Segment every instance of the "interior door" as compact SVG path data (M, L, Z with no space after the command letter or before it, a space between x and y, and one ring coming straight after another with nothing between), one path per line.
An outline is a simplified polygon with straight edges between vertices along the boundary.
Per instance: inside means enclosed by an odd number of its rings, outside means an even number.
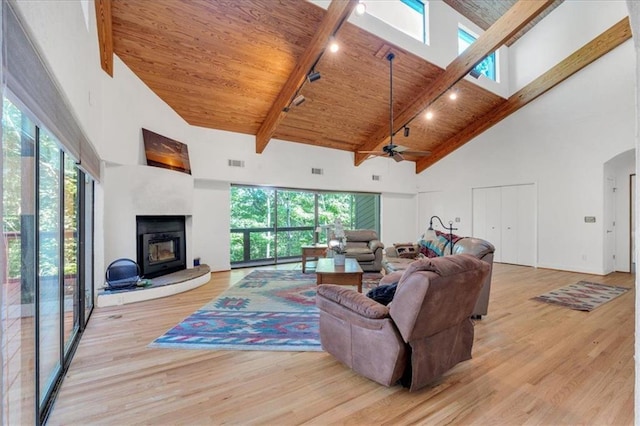
M501 245L501 187L495 187L493 188L474 188L472 193L473 203L473 233L474 237L483 239L493 244L495 248L494 261L500 262L500 256L502 252Z
M537 262L536 235L537 230L536 227L536 188L534 184L518 185L518 216L516 225L518 232L517 260L519 265L535 266Z
M635 238L636 218L635 213L636 209L635 208L636 181L636 175L632 174L630 177L630 272L635 274L636 268L636 260L635 253L636 249Z
M518 264L518 228L517 224L518 220L518 186L506 186L501 188L501 242L501 262L507 263Z
M502 242L502 204L501 187L496 187L494 188L486 188L487 192L486 203L487 235L486 240L492 243L495 246L494 261L499 262L503 262L502 257L504 253L504 248Z
M604 216L603 220L605 233L604 236L604 272L609 273L615 271L615 249L616 245L615 232L615 177L607 177L605 185L604 204Z

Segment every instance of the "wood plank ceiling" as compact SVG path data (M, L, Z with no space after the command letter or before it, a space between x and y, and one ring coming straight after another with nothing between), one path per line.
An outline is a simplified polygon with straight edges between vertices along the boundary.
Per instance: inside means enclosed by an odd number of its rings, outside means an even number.
M332 4L334 13L302 0L96 0L102 67L108 69L110 48L153 91L190 124L258 136L261 127L270 127L272 138L354 152L355 163L359 164L367 157L357 151L381 148L387 139L389 126L389 62L385 57L388 52L394 52L393 109L396 116L413 116L410 110L419 100L416 94L425 93L434 83L451 78L454 71L464 76L474 64L462 64L453 71L443 69L354 25L340 20L340 13L350 13L354 0L348 6ZM420 114L405 122L393 122L396 130L406 123L412 129L406 139L401 132L394 137L394 142L416 150L428 150L439 154L431 160L427 156L416 163L416 172L421 171L470 139L462 141L465 131L480 120L487 120L496 109L508 101L465 80L459 80L453 88L459 92L456 102L439 95L429 106L436 116L428 121ZM549 10L557 5L561 0L537 0L543 5L514 29L509 22L495 23L515 1L470 1L444 0L482 27L502 25L510 34L502 43L512 43L545 7ZM322 77L314 82L299 81L301 65L316 62L315 69ZM338 53L317 53L319 44L329 42L323 34L333 34L341 47ZM286 95L286 104L298 94L304 95L306 102L280 113L279 104ZM263 144L256 143L258 153L268 148L268 134Z

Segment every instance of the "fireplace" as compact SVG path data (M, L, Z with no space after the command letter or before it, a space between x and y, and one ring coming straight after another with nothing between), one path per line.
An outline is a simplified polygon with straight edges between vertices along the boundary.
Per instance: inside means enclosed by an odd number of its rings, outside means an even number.
M136 216L137 230L137 260L141 270L141 275L146 278L152 278L187 268L186 266L185 216Z

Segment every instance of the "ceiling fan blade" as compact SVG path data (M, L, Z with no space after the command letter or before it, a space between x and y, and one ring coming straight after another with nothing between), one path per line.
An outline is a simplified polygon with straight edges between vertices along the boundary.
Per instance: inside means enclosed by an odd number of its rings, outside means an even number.
M401 154L397 153L395 153L392 157L396 162L400 162L404 160L404 158Z
M426 156L431 155L431 151L421 151L405 150L407 151L402 151L402 154L414 156Z
M380 155L388 155L387 153L379 151L357 151L358 153L363 154Z
M398 145L394 145L392 149L395 152L404 152L410 149L410 148L404 146Z

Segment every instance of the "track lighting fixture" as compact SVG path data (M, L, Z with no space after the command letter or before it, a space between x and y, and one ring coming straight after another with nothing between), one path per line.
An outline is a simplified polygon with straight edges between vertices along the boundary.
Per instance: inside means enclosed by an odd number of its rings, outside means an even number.
M314 70L313 70L308 74L307 78L310 83L314 82L320 79L321 78L321 74L318 72Z
M469 72L469 76L470 75L476 79L478 79L480 77L481 73L475 68L474 68Z
M294 98L292 102L292 103L294 106L298 106L305 102L306 98L301 94L300 94Z
M335 53L339 50L339 44L333 39L332 39L329 44L329 48L330 52Z
M404 126L404 137L409 137L410 132L410 128L408 126Z

